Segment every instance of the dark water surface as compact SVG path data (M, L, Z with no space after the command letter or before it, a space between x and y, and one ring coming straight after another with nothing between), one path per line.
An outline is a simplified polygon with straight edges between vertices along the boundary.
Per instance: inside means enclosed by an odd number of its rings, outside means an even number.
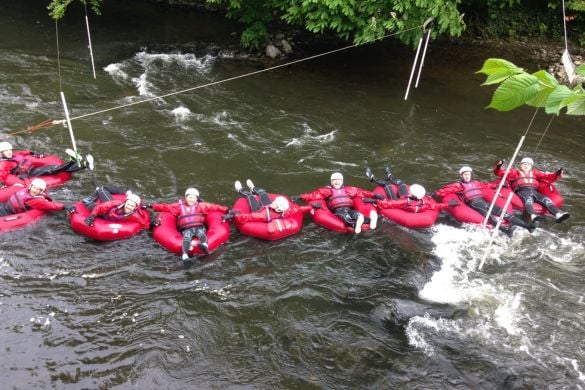
M585 388L585 301L583 293L585 186L582 146L585 137L583 118L555 118L536 154L535 150L549 119L540 112L522 150L546 171L564 167L568 175L558 184L572 218L559 226L548 220L533 235L520 231L511 240L497 237L482 271L476 270L490 239L480 228L460 227L445 215L434 228L415 232L387 222L374 231L355 236L334 234L311 223L308 218L301 234L278 242L263 242L240 235L233 229L229 242L205 260L185 268L146 233L122 242L98 243L72 233L65 215L56 214L32 227L0 236L1 375L5 388L433 388ZM278 70L72 121L79 150L97 157L95 173L80 173L67 186L50 191L56 201L74 202L92 190L92 180L130 186L147 200L174 201L189 185L197 186L206 200L229 205L237 199L232 182L249 178L274 192L297 194L327 184L331 171L342 170L348 184L371 188L364 175L365 160L379 176L387 163L406 181L421 183L431 190L457 178L460 165L472 165L480 179L491 179L490 166L500 158L509 158L533 115L532 108L505 113L485 110L493 90L479 86L484 79L475 73L486 58L503 56L530 68L525 55L461 46L430 46L420 87L403 100L413 53L389 41L338 53ZM64 92L73 118L261 69L219 48L232 43L234 28L218 15L201 15L188 10L177 12L150 6L136 8L128 1L106 6L103 17L91 19L97 78L92 77L82 13L72 12L59 25L60 87L54 24L38 1L1 2L0 8L0 127L5 134L49 118L63 119L59 90ZM71 145L66 128L54 128L6 139L18 147L60 154Z

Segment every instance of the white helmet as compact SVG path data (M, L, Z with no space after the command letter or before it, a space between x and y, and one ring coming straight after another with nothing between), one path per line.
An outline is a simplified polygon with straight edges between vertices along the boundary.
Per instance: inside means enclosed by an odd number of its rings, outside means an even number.
M422 199L425 196L426 192L425 188L422 186L418 184L414 184L410 186L410 191L411 195L418 199Z
M343 181L343 175L341 173L337 172L336 172L331 175L330 181L333 181L334 179L338 179Z
M190 187L192 188L187 188L187 190L185 192L185 197L189 195L193 195L199 198L199 191L195 188Z
M272 204L275 209L276 210L280 212L284 212L289 209L289 202L285 197L281 196L277 196L274 200Z
M473 171L471 167L467 166L462 166L464 167L460 168L459 173L460 175L466 172L472 173Z
M0 152L6 151L8 150L12 150L13 148L12 144L8 142L4 141L5 142L0 142Z
M38 178L36 178L32 180L30 184L31 188L33 186L38 188L42 190L40 191L44 191L45 190L47 186L46 182L42 179Z
M521 160L520 164L526 163L531 165L532 167L534 164L533 159L531 158L526 157Z
M140 205L141 201L140 197L137 195L133 193L130 192L126 194L126 201L130 201L134 202L137 206Z

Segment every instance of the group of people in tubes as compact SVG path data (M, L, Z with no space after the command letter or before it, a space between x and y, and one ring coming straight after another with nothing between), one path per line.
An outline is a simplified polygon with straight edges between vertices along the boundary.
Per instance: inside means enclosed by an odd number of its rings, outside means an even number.
M199 191L193 187L187 188L182 198L173 203L147 202L131 191L108 185L97 186L93 193L74 204L63 204L52 200L46 193L47 186L59 185L71 177L71 173L86 168L93 170L93 157L89 155L83 157L68 148L69 162L63 162L55 156L46 156L29 151L14 151L10 142L0 142L0 181L4 185L0 190L0 232L26 224L25 214L35 212L41 215L51 211L64 210L68 212L73 231L101 241L128 238L145 229L153 229L153 238L168 250L181 256L184 263L194 257L208 254L227 241L230 233L229 220L243 234L266 240L277 240L301 231L305 214L310 214L315 223L334 231L357 234L376 228L380 214L390 220L410 228L426 228L435 223L441 211L446 211L460 222L481 224L485 219L511 237L517 225L533 233L544 215L551 215L558 224L567 219L570 213L559 210L563 200L553 183L563 176L562 168L550 173L537 170L531 158L523 158L517 168L510 168L500 195L495 193L499 181L483 182L472 179L473 171L469 166L460 167L458 180L429 194L421 184L408 185L394 176L387 166L384 178L376 178L369 167L365 175L376 187L371 191L357 187L345 185L343 175L337 171L330 176L330 184L307 193L289 196L271 193L257 187L248 179L244 188L240 181L235 181L235 188L239 196L231 208L202 200ZM495 176L501 177L505 174L504 161L498 161L493 170ZM512 203L505 204L504 199L509 192L514 192ZM490 204L495 197L495 204L490 212ZM24 222L15 222L22 218Z

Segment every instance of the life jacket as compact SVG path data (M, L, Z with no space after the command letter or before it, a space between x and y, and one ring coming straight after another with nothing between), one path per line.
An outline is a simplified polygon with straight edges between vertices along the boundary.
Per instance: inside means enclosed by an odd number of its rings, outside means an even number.
M518 171L520 176L515 179L511 182L512 187L516 190L520 190L525 188L529 188L538 189L538 181L533 174L532 168L526 175L523 171Z
M465 190L460 194L461 199L466 203L468 203L475 199L482 198L483 196L482 192L479 186L477 181L474 180L469 182L460 181L460 183Z
M280 232L286 230L290 230L293 226L291 222L285 218L284 219L281 215L281 218L276 218L267 223L267 232L271 234L276 232Z
M123 212L125 203L122 203L121 205L114 207L111 208L103 217L103 219L110 221L119 221L124 219L135 213L138 209L138 207L130 213L127 214Z
M332 190L332 194L327 200L327 204L329 209L334 210L341 207L352 207L353 203L352 199L347 193L344 187L337 189L332 187L328 187Z
M266 213L266 219L268 223L270 223L279 219L283 219L284 217L284 213L281 213L275 218L270 214L272 213L279 214L275 211L273 211L270 207L270 205L267 205L263 206L264 210Z
M26 205L26 201L37 198L45 198L42 195L36 196L31 195L28 189L23 189L18 191L9 197L6 203L9 211L13 214L21 213L26 211L31 209Z
M198 208L198 203L196 203L192 206L188 207L182 199L179 202L181 209L181 214L177 218L177 226L180 231L193 227L200 226L204 225L205 219L205 215L201 213L196 212Z
M23 156L19 155L14 155L10 158L3 158L2 161L14 161L17 165L11 169L10 173L19 176L24 174L28 174L34 167L31 161Z

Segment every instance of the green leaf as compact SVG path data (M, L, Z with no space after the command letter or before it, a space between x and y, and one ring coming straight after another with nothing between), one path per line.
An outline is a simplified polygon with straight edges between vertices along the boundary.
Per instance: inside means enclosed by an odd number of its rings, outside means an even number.
M564 103L567 107L567 115L577 115L581 116L585 115L585 93L580 95L574 95L569 98L565 99Z
M533 107L543 107L545 106L549 96L552 92L559 84L557 80L549 73L543 70L531 74L538 79L540 84L540 90L538 94L533 98L528 101L527 100L527 104Z
M499 58L489 58L484 61L482 68L475 73L482 73L488 76L497 72L508 72L512 76L524 72L524 69L518 67L509 61Z
M539 81L535 76L527 74L521 74L510 77L499 86L494 93L491 103L488 107L501 111L509 111L522 105L537 96L541 89Z
M584 63L580 65L576 68L576 73L580 75L581 76L585 77L585 63Z
M551 93L546 103L545 110L546 114L558 114L564 106L562 104L565 99L573 95L573 93L567 86L563 85L558 85Z

